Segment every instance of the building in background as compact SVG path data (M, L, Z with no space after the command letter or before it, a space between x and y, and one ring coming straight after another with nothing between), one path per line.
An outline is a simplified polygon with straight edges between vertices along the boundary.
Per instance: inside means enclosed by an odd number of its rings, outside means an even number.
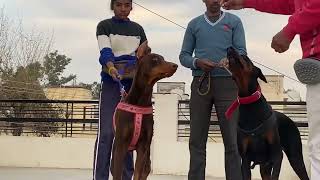
M185 93L185 82L158 82L157 85L157 89L156 93L161 94L176 94L180 96L181 100L185 100L189 99L189 95Z
M48 99L51 100L63 100L70 101L70 103L66 103L68 107L59 107L62 105L58 105L57 109L58 108L62 108L66 111L68 111L69 117L67 118L74 119L86 119L90 120L91 119L98 118L99 116L98 111L95 109L98 109L98 105L90 103L91 104L81 103L72 103L72 101L89 101L93 100L93 98L91 90L80 86L62 86L60 87L51 87L44 89L45 94ZM84 133L79 136L83 137L86 137L85 132L89 131L93 129L97 129L96 125L92 126L94 125L86 123L81 124L77 123L79 124L69 125L67 127L69 129L71 128L79 130L79 132L83 132Z
M45 88L44 91L47 98L51 100L92 100L92 95L91 90L78 86L63 86L59 87L53 87Z
M266 78L268 83L266 83L260 80L261 79L258 80L262 90L262 92L265 97L268 101L301 101L300 93L292 89L285 91L284 88L284 76L282 75L265 75ZM158 82L157 85L157 89L156 93L165 94L173 93L181 95L183 100L189 99L189 95L185 93L185 82Z
M268 101L283 101L284 97L285 97L284 92L283 82L284 76L280 75L265 75L266 78L268 83L266 83L259 79L260 80L258 80L261 87L262 92L265 97Z
M286 97L284 97L284 101L302 101L302 99L299 92L293 89L289 89L285 91L285 93Z

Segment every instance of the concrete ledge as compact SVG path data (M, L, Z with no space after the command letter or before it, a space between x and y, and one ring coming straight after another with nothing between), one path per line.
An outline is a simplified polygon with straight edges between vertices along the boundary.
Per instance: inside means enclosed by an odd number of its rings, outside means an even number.
M94 139L64 138L49 138L27 137L20 137L0 136L0 151L1 157L0 166L5 167L21 167L44 168L81 169L92 169L93 157ZM186 142L166 142L166 146L160 147L156 145L157 140L153 143L152 162L153 174L186 175L188 171L189 162L188 143ZM207 148L207 175L214 177L224 177L224 151L222 143L208 143ZM289 179L294 180L298 179L289 164L286 157L284 157L280 179ZM258 165L253 172L253 178L260 178L259 169ZM304 145L305 158L307 151Z
M95 138L56 138L22 137L0 136L0 153L1 155L0 166L11 167L24 167L47 168L63 168L90 169L93 167L94 149ZM187 175L189 164L189 153L188 142L178 142L178 110L178 95L170 94L155 94L155 108L154 117L155 121L153 142L151 148L152 174L179 175ZM207 175L213 177L225 177L224 172L224 147L222 143L207 143ZM294 180L298 179L288 162L285 156L282 164L281 179L286 180ZM253 178L260 178L258 165L253 172ZM305 160L307 160L308 154L306 144L303 149ZM308 170L310 165L306 163Z
M22 137L0 136L0 151L1 157L0 166L11 167L34 167L57 168L92 168L93 164L93 156L95 139L75 138L56 138Z

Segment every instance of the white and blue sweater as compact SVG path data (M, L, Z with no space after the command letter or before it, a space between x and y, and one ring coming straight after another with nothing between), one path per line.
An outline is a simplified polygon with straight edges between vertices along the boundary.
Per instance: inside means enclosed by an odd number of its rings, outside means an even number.
M117 62L115 61L126 60L131 64L135 64L136 60L136 52L140 44L147 40L144 30L140 25L132 21L128 20L122 20L115 17L110 18L112 19L108 19L101 21L98 25L96 34L98 42L100 52L100 56L99 61L102 66L106 65L108 61ZM102 71L101 74L102 80L105 82L109 81L109 82L113 81L110 75Z

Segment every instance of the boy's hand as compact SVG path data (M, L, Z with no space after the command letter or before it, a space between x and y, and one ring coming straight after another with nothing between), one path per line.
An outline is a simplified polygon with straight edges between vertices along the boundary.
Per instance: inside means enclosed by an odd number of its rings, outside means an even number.
M227 68L228 70L229 66L229 60L226 58L224 58L220 60L219 65L221 67Z
M196 62L196 66L202 70L206 72L210 72L211 70L217 66L215 63L208 59L197 59Z

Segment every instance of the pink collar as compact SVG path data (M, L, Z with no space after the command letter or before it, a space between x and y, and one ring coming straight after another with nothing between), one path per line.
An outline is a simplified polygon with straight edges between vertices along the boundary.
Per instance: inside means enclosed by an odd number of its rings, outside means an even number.
M142 107L129 104L123 102L119 102L117 106L113 117L113 124L114 130L116 130L115 119L115 115L117 110L121 110L135 114L134 123L134 131L133 135L129 148L129 150L134 150L136 149L136 145L140 136L142 123L143 117L143 115L152 114L153 114L153 107Z
M129 104L127 103L121 102L117 105L116 109L118 109L133 113L144 114L151 114L153 113L153 109L152 105L151 107L142 107L134 105Z
M233 102L225 113L226 118L229 119L230 119L233 113L240 104L250 104L254 102L255 102L260 99L262 94L261 95L261 90L260 86L258 86L256 92L251 95L247 97L240 97L238 96L236 100Z

